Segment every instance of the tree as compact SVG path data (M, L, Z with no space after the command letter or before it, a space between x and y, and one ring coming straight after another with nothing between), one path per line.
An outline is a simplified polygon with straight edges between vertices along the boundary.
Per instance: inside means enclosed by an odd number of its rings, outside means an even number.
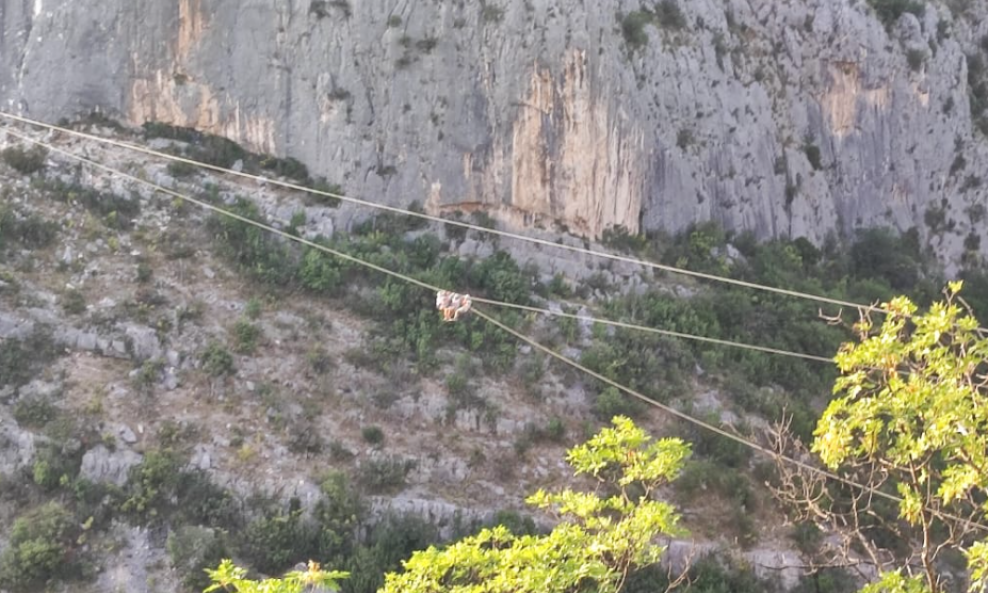
M541 489L527 499L530 504L556 514L562 521L547 535L516 535L503 525L477 533L443 549L432 547L414 553L404 564L404 572L387 574L381 593L438 593L442 591L498 593L554 592L563 593L592 590L602 593L620 592L631 570L657 563L665 548L655 544L658 536L682 534L678 516L671 505L654 499L657 488L677 477L690 453L689 445L676 438L653 440L625 416L612 419L613 428L606 428L584 444L569 450L568 461L578 475L589 475L597 484L593 492L566 490L554 495ZM216 571L207 570L213 584L205 593L221 590L231 593L299 593L315 585L336 590L336 581L350 575L343 572L323 572L311 561L307 572L295 571L280 579L269 579L259 582L246 579L246 571L225 559ZM675 586L685 578L685 572L669 586Z
M615 417L612 428L605 428L588 442L569 451L567 460L577 475L587 474L599 483L595 492L580 492L568 489L554 495L541 489L526 500L535 507L556 513L562 521L547 535L514 535L504 526L483 530L444 549L434 547L414 553L404 564L404 572L388 574L382 593L436 593L443 591L498 593L598 591L604 593L620 591L631 569L656 563L665 549L653 543L659 535L681 534L675 509L667 503L652 499L658 487L676 478L689 454L689 446L679 439L652 440L627 417Z
M812 521L841 536L841 546L831 546L829 561L850 563L866 568L861 574L879 578L863 590L869 592L938 593L945 589L945 576L938 562L948 550L966 552L972 572L971 590L980 590L988 581L988 543L972 544L975 537L984 537L984 490L988 484L988 340L958 296L961 282L949 284L944 302L934 303L925 314L917 315L918 307L902 296L882 306L890 311L879 327L865 313L854 327L860 341L843 345L835 359L841 374L833 388L836 396L820 418L811 449L829 469L868 487L861 489L826 482L823 477L779 463L781 478L777 493L797 508L801 519ZM801 447L782 430L776 443L779 452ZM901 503L880 495L899 496Z
M318 563L310 561L305 570L300 569L288 573L282 578L255 581L246 578L248 571L234 565L230 559L224 559L216 570L205 569L213 584L203 592L223 591L229 593L300 593L307 590L320 589L331 591L339 591L339 580L348 578L349 574L341 571L323 571Z

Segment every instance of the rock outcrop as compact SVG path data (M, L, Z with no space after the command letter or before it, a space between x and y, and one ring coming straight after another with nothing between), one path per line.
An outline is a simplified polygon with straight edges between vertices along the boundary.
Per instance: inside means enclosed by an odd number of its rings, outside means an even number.
M121 486L126 483L130 468L140 463L142 459L141 455L128 449L123 449L112 451L108 449L103 445L98 445L83 454L80 472L80 476L94 483L101 483L106 482Z
M965 209L988 198L978 176L988 165L984 136L975 130L968 104L967 53L981 51L976 40L988 31L985 2L971 2L963 16L930 1L922 17L907 13L885 27L866 2L835 0L680 1L681 17L660 9L649 24L640 4L619 0L574 3L557 0L494 3L418 3L405 0L339 1L182 0L172 3L106 1L4 0L0 2L0 102L4 109L52 121L96 108L135 125L153 119L226 136L256 150L295 157L356 195L393 204L423 203L430 212L483 210L514 226L556 228L596 237L607 227L678 230L695 221L718 220L730 229L755 231L759 236L803 236L820 243L829 232L847 233L860 226L917 227L947 261L959 258L966 235L979 232ZM943 213L946 225L930 225Z

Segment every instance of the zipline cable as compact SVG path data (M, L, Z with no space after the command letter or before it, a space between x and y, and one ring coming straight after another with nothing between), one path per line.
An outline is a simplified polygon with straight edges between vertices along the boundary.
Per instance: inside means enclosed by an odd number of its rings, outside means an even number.
M697 335L588 316L580 315L531 306L486 299L481 297L472 297L475 302L533 313L571 319L588 323L598 323L604 325L715 345L737 348L830 364L834 363L833 359L827 357ZM6 128L7 133L18 138L43 146L48 149L81 161L110 173L151 187L158 191L253 225L299 243L331 254L342 259L367 266L385 274L399 274L368 262L363 262L344 253L307 239L302 238L217 207L203 201L195 199L101 164L94 161ZM401 275L402 279L424 288L437 289L410 277Z
M772 450L760 444L651 399L637 391L599 374L526 336L481 311L474 309L475 314L493 325L535 348L564 363L651 406L703 429L727 438L766 456L820 476L897 503L905 502L902 498L882 491ZM134 176L46 143L8 130L12 135L98 168L116 176L147 186L164 193L291 240L313 247L345 260L374 270L436 293L440 288L406 275L360 259L269 226ZM960 522L983 531L988 531L988 526L948 513L925 507L927 511L936 516Z
M310 188L297 184L234 170L170 154L134 144L110 139L16 115L0 110L0 117L26 124L36 126L82 138L222 173L312 194L332 198L366 207L419 218L442 224L456 226L483 233L493 234L521 241L635 265L671 273L804 299L832 305L880 313L890 313L887 309L871 305L864 305L844 300L761 284L677 267L555 242L473 224L363 200L332 192Z

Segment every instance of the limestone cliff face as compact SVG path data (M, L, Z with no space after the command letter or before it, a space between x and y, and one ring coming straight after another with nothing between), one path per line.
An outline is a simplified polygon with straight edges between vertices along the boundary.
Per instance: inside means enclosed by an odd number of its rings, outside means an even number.
M887 30L864 2L849 0L696 0L680 3L686 26L677 30L646 24L647 43L632 51L617 18L645 6L633 1L508 0L480 2L253 0L0 0L0 100L4 108L52 121L97 108L135 124L154 119L221 134L258 150L296 157L357 195L394 204L423 203L432 212L482 209L515 226L563 227L593 237L612 224L632 230L680 229L692 222L711 219L766 236L804 236L820 242L828 232L878 224L920 228L947 260L961 255L963 238L976 229L964 209L988 199L984 187L966 181L988 170L985 138L974 131L967 101L967 58L988 29L988 1L975 0L961 16L931 0L923 17L906 14ZM953 228L933 236L923 219L929 208L943 208Z

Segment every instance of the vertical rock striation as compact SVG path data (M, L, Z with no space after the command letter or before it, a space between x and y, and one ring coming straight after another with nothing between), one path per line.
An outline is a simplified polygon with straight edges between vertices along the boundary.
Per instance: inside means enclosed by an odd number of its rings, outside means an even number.
M962 255L964 236L981 232L964 212L987 199L985 184L976 183L988 163L984 136L974 130L967 100L967 58L988 31L988 7L974 2L963 16L930 1L923 16L907 14L885 28L865 2L846 0L699 0L681 3L681 24L662 11L647 25L636 12L654 5L621 0L418 3L408 0L178 0L174 2L104 0L0 0L0 101L5 109L52 121L97 108L135 124L154 119L226 136L255 150L295 157L356 195L392 204L422 203L432 212L483 210L513 226L559 228L594 237L612 225L636 232L656 229L679 230L696 221L715 220L734 230L753 230L758 236L805 236L816 242L864 226L917 227L948 262ZM947 228L931 228L924 222L929 209L946 211Z

